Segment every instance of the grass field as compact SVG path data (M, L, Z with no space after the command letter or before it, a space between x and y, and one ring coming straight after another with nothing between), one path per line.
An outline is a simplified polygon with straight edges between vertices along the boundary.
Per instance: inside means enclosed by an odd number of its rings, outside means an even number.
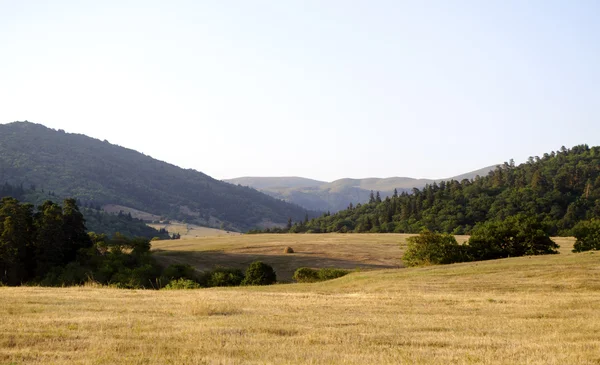
M340 363L353 364L600 364L600 253L571 254L572 239L561 239L562 255L529 257L421 268L362 271L329 282L220 289L216 288L185 291L158 291L124 290L91 287L58 289L31 287L0 289L0 364L116 364L276 364L295 363L318 364ZM280 236L258 242L261 236L247 236L249 243L206 240L206 250L241 250L256 246L283 244L300 247L311 244L309 236ZM374 247L387 245L385 236L357 235ZM198 250L181 242L168 242L184 254ZM342 238L331 246L345 244ZM399 237L389 236L390 244Z
M207 237L191 239L153 242L153 248L159 261L166 265L174 263L188 263L199 270L211 269L219 265L244 269L253 261L260 260L272 265L281 281L289 281L297 268L302 267L320 268L325 267L349 269L386 269L402 267L401 256L409 234L300 234L296 235L262 234L260 235L245 235L233 237ZM294 254L284 254L285 247L292 247ZM467 236L456 236L461 243L466 240Z

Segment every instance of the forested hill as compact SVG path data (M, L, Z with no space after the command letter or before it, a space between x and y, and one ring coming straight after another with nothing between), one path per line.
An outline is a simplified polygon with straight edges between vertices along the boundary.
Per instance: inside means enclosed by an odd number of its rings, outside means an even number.
M530 158L526 163L516 166L512 161L498 167L487 176L459 181L454 180L431 184L420 190L415 188L411 193L397 194L391 198L383 199L375 197L369 203L352 207L333 215L328 215L306 222L300 222L291 227L290 232L403 232L414 233L426 228L430 230L457 234L470 233L473 226L479 222L490 220L500 220L520 214L537 217L544 225L549 234L570 234L569 230L580 220L600 217L600 147L590 148L586 145L580 145L569 150L563 147L558 151L545 154L541 157Z
M228 229L241 230L274 223L284 223L291 217L294 221L305 217L306 211L298 206L271 197L250 188L237 186L216 180L198 171L181 168L152 158L141 153L82 135L65 133L27 122L17 122L0 126L0 183L6 182L16 185L24 184L28 187L33 184L39 189L52 190L58 198L73 197L85 204L90 203L96 205L115 204L170 218L203 225L222 226Z
M113 237L117 232L126 237L144 237L150 239L157 237L164 239L170 238L168 232L154 229L141 220L133 217L129 214L110 214L91 204L77 207L83 215L85 220L85 226L88 231L98 234L104 234L108 237ZM27 189L22 186L13 186L7 183L5 183L0 186L0 199L9 197L25 203L29 203L36 207L40 207L47 201L51 201L60 205L61 202L52 191L43 191L31 188Z

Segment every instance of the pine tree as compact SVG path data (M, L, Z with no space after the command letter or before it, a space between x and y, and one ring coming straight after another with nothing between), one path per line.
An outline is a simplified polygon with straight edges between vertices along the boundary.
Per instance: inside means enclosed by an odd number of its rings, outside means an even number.
M371 204L375 202L375 198L373 190L371 190L370 193L369 200L369 204Z

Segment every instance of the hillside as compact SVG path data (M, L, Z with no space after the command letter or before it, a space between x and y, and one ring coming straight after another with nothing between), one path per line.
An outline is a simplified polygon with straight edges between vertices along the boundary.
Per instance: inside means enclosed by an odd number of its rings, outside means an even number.
M454 180L473 179L477 176L485 176L496 167L490 166L454 177L439 179L418 179L407 177L375 178L354 179L348 178L327 182L297 177L246 177L224 180L231 183L252 187L272 196L298 205L310 210L336 212L347 208L350 203L355 204L368 202L371 191L379 191L382 197L391 196L396 188L397 192L410 191L414 188L422 188L435 182Z
M402 193L391 198L377 200L341 211L333 215L326 215L306 223L298 223L292 228L291 232L383 232L414 233L426 228L430 230L459 234L468 233L478 223L490 220L502 220L518 214L536 218L543 223L548 234L569 235L573 225L582 220L600 217L600 148L581 145L568 149L563 147L558 151L545 154L541 157L532 157L525 163L515 167L513 162L499 166L487 176L461 181L451 180L431 184L420 190L416 189L410 194Z
M596 309L600 298L600 277L597 254L589 253L572 254L567 251L557 255L515 258L481 262L419 268L360 271L335 280L319 283L188 290L123 290L90 286L66 288L0 287L0 334L0 357L5 363L26 364L103 364L126 363L162 364L210 363L341 364L597 364L599 352L600 312ZM290 244L297 236L286 235L281 243Z
M233 184L252 187L259 190L266 189L289 188L294 188L317 187L327 183L326 182L300 177L242 177L238 178L223 180Z
M160 216L201 225L221 226L231 230L244 230L254 227L285 223L289 217L297 221L305 216L306 210L298 206L281 201L250 188L237 186L216 180L198 171L180 168L171 164L154 159L139 152L81 135L52 130L41 125L27 122L16 122L0 126L0 181L28 186L33 185L39 189L52 190L59 200L64 197L73 197L86 204L101 205L114 204Z
M99 207L88 204L83 205L79 202L79 208L85 219L85 226L88 232L93 232L99 234L105 234L111 238L117 232L128 237L145 237L150 239L155 237L164 238L168 238L167 232L148 226L144 221L118 211L113 214L103 210ZM19 186L12 186L5 182L0 188L0 199L6 197L12 197L22 202L32 204L36 207L38 207L48 200L60 204L64 203L52 192L29 188L29 189Z

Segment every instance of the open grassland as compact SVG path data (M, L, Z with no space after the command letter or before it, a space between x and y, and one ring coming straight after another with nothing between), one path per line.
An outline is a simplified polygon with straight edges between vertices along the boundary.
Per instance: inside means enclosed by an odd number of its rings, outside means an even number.
M427 364L599 364L600 358L600 253L569 254L570 239L561 239L564 248L561 255L529 257L421 268L362 271L329 282L220 289L169 291L124 290L88 287L78 288L0 288L0 364L273 364L290 363L323 364L333 363L362 364L406 363ZM375 244L380 235L366 239Z
M361 364L368 363L469 364L490 363L513 364L597 364L600 360L600 261L597 252L539 257L529 257L424 268L359 272L333 281L315 284L298 284L261 287L180 291L135 291L99 288L0 288L0 363L48 364L55 363L100 364L126 363L141 364L221 363L226 364L251 363L340 363Z
M402 250L409 235L395 234L280 234L262 234L258 235L245 235L234 237L208 237L204 238L153 242L153 249L159 262L164 264L181 263L189 264L200 270L211 269L217 266L225 266L245 269L252 261L260 260L274 267L279 280L289 281L297 268L302 267L320 268L325 267L352 269L387 269L400 267ZM293 255L284 253L285 247L291 247L294 251Z
M192 239L157 241L151 243L157 258L164 265L179 263L189 264L199 270L213 269L218 266L223 266L244 269L253 261L260 260L273 266L280 281L289 281L298 267L358 269L364 270L402 268L401 257L406 246L406 239L413 234L261 234L259 235L243 235L232 237L207 237ZM568 253L572 249L573 239L554 238L561 246L561 251ZM469 236L455 236L461 244L467 240ZM294 254L284 254L285 247L293 248Z

